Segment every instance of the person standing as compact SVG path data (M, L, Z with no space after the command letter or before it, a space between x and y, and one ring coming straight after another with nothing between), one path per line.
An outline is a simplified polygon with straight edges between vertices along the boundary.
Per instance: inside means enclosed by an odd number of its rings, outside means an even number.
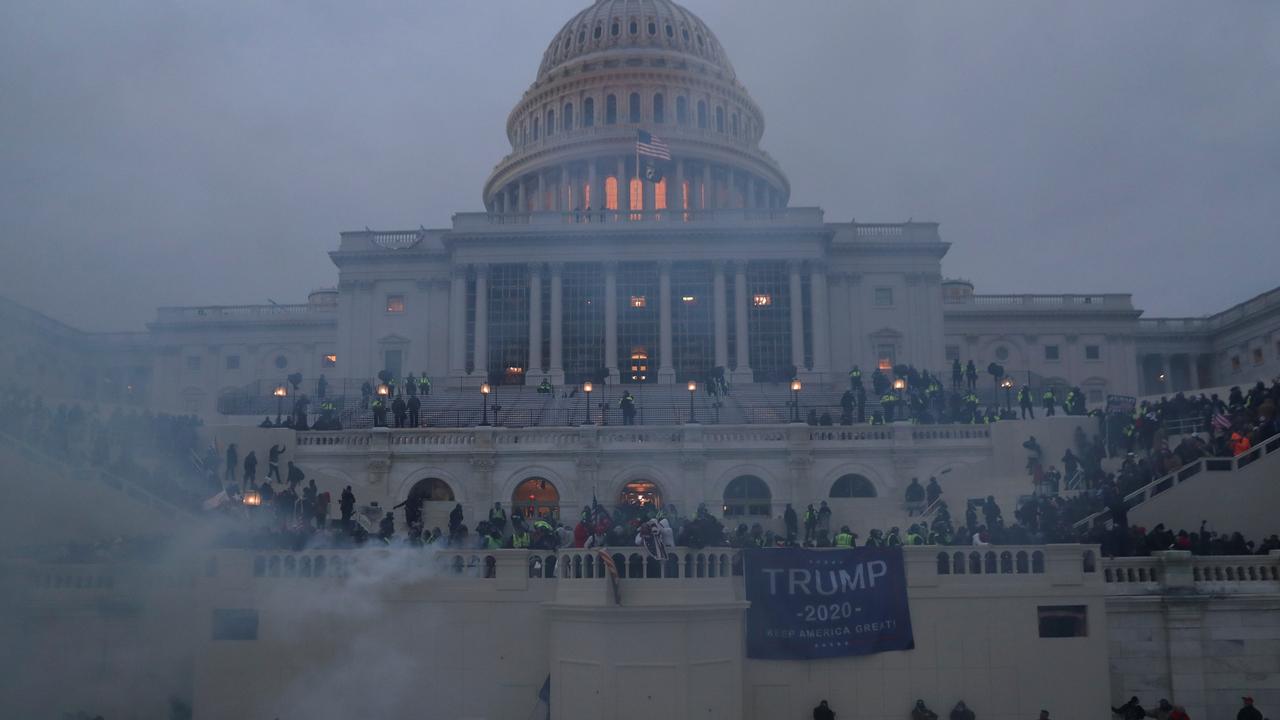
M967 706L963 700L959 700L950 713L950 720L976 720L975 713Z
M1250 696L1245 696L1242 698L1243 706L1237 713L1236 720L1263 720L1263 715L1254 705L1254 699Z
M965 377L967 384L967 391L972 392L976 391L977 374L977 370L972 358L967 363L965 370Z
M224 480L228 483L232 483L236 482L235 472L239 464L238 451L236 443L230 443L227 448L226 452L225 473Z
M256 473L257 463L256 452L252 450L245 456L243 463L243 482L246 487L252 487L256 482Z
M1046 418L1049 417L1055 416L1055 407L1057 403L1056 397L1052 387L1045 390L1042 396L1042 403Z
M812 714L813 720L835 720L836 716L835 712L828 706L828 701L824 699L820 701L819 705L814 708Z
M342 524L344 529L348 528L354 512L355 498L350 485L347 485L341 493L339 504Z
M415 392L411 393L407 403L408 415L408 426L412 428L419 428L421 402ZM406 387L413 387L413 385L409 385Z
M266 479L270 480L274 478L274 482L283 482L280 475L279 464L279 459L286 448L282 445L274 445L269 449L268 460L268 469Z
M1028 413L1031 419L1035 419L1033 403L1031 395L1032 392L1029 386L1024 385L1018 390L1017 398L1021 413L1021 419L1028 419Z
M817 514L812 504L808 504L803 520L804 526L804 542L806 545L813 541L816 533L818 522Z
M397 394L392 403L392 411L394 419L395 428L404 428L407 415L407 406L402 396Z
M786 541L788 545L794 544L798 535L798 519L797 514L791 504L787 502L784 512L784 521L786 536Z

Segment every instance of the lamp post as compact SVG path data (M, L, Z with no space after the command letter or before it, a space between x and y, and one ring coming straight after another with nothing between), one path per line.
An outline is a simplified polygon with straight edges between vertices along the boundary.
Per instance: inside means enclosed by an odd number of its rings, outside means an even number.
M479 426L488 426L489 424L487 413L488 398L492 390L490 384L486 382L480 386L480 391L482 395L482 419Z
M1011 413L1011 393L1014 383L1012 379L1006 376L1000 383L1000 386L1006 390L1006 411Z
M593 390L593 384L590 380L583 383L583 389L586 399L586 424L592 424L592 417L591 394Z
M390 392L390 386L384 383L382 383L377 386L376 393L381 397L385 397L389 396Z
M277 400L277 425L280 422L282 414L282 407L283 399L287 396L288 392L287 387L282 383L273 390L273 394Z
M687 384L687 388L689 392L689 423L693 424L697 422L695 415L695 394L697 387L696 381L690 380Z
M893 381L892 386L895 392L897 399L896 405L901 406L903 405L903 392L907 386L906 379L899 377ZM888 420L891 422L896 420L897 411L895 407L895 417Z
M802 388L802 382L798 379L793 379L790 384L790 388L792 393L792 404L791 422L796 423L801 422L799 412L798 399L799 393Z

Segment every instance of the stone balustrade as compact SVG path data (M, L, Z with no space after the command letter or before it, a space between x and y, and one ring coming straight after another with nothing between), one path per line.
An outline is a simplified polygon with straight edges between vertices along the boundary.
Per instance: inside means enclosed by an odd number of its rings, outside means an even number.
M1103 576L1109 596L1130 595L1156 595L1170 593L1237 594L1280 593L1280 551L1272 551L1267 555L1231 556L1194 556L1185 551L1166 551L1143 557L1107 559L1103 564Z

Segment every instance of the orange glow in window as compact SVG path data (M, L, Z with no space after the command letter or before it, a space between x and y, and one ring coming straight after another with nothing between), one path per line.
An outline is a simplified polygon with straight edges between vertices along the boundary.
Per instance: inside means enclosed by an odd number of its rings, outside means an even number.
M606 201L606 208L610 210L617 210L619 205L618 200L618 180L611 176L606 179L605 185Z
M662 210L667 209L667 184L665 179L664 179L655 184L655 210Z

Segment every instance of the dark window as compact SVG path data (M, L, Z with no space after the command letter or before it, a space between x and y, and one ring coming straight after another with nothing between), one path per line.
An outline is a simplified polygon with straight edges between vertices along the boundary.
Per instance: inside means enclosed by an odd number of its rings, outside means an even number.
M705 129L708 127L707 120L707 110L705 102L700 100L697 105L697 125L699 129Z
M638 33L638 23L633 20L629 24L629 33L633 35Z
M583 112L582 123L583 127L594 127L594 98L586 98L583 103Z
M286 356L282 355L278 355L274 361L275 367L278 369L285 369L288 365L288 360Z
M653 119L655 123L665 123L665 98L663 94L659 93L654 96L653 101Z
M673 38L673 28L669 23L665 27L665 33L668 38Z
M1049 638L1088 637L1087 620L1087 606L1081 605L1059 605L1057 606L1038 606L1037 611L1038 615L1039 637Z
M683 96L678 96L676 100L676 120L679 125L688 125L688 116L687 99Z
M523 384L529 357L528 346L529 338L528 267L524 264L495 264L490 267L488 289L487 316L489 337L486 376L491 382L507 384Z
M649 22L647 27L649 36L653 36L657 34L657 27L655 22Z
M581 263L566 263L562 275L563 337L562 361L564 366L566 384L578 384L587 379L596 379L600 369L604 367L604 274L599 264ZM542 286L545 293L552 283L545 277ZM544 343L549 336L549 329L544 334ZM547 299L542 307L550 307Z
M562 118L563 129L566 131L572 130L574 121L573 114L574 111L572 103L567 103L564 107Z
M717 106L715 112L716 128L717 132L723 133L725 130L725 115L723 107Z
M687 30L688 29L683 29L682 32L682 37L683 41L687 44L689 41L689 34Z
M578 35L577 41L579 45L585 44L585 31L580 31Z
M723 515L728 516L769 516L771 512L771 492L765 482L758 477L751 475L745 475L736 478L729 483L724 492Z
M549 136L553 134L555 127L555 114L554 110L548 110L546 113L546 134Z
M253 609L213 609L212 614L212 640L243 641L257 640L259 622L258 611Z
M829 497L834 498L873 498L877 496L876 490L872 482L865 477L857 474L846 474L837 479L830 488Z
M653 263L619 263L617 275L618 307L620 308L618 322L618 349L620 357L616 359L617 366L623 369L620 380L625 383L640 383L655 380L654 374L649 372L650 358L656 358L659 336L659 302L650 300L659 296L659 274L657 265Z
M618 36L620 32L620 26L618 22L612 23L610 31L612 36Z
M734 112L732 116L732 133L735 138L739 135L739 128L740 122L738 113Z
M532 140L537 141L540 135L540 118L534 116L532 124Z
M747 313L749 356L746 363L739 357L739 365L747 364L752 368L759 382L773 381L784 376L791 363L790 296L789 274L785 262L750 262L746 271L747 291L750 300Z
M960 358L960 349L958 345L945 345L945 359L947 362L951 362Z
M403 350L388 350L384 351L384 369L388 371L392 376L398 378L402 376Z
M1059 360L1059 346L1055 345L1046 345L1044 348L1044 356L1045 360Z
M1085 354L1086 360L1100 360L1100 346L1096 345L1087 345L1085 348Z
M615 95L609 94L606 99L606 124L611 125L617 123L617 100Z
M671 272L671 302L673 321L673 361L678 383L693 380L701 383L714 364L714 324L712 296L713 275L709 264L699 263L674 263Z
M629 97L629 122L634 123L639 123L641 120L641 102L639 93L631 93Z
M893 288L875 288L873 296L874 305L880 307L888 307L893 305Z
M239 369L240 365L240 355L228 355L225 359L225 368L229 370Z
M593 38L597 40L601 37L602 33L602 29L599 25L594 28L593 34Z

